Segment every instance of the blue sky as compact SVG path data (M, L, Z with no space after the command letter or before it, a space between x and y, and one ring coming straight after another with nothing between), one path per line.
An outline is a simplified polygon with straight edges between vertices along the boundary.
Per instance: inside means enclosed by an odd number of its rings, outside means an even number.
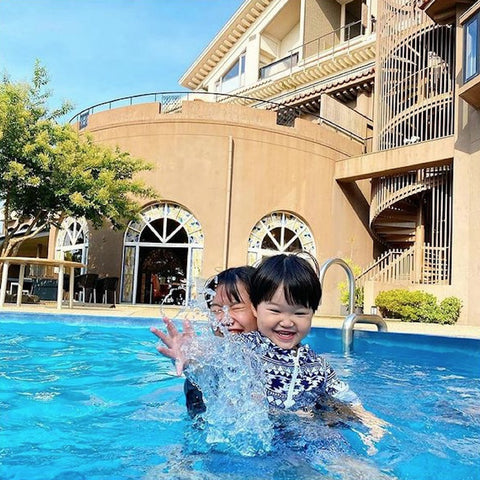
M243 0L0 0L0 72L9 74L12 81L30 81L36 58L47 68L50 79L49 87L52 93L51 107L58 106L63 99L69 100L75 105L72 114L98 103L124 96L159 91L173 91L184 90L177 81L243 2Z

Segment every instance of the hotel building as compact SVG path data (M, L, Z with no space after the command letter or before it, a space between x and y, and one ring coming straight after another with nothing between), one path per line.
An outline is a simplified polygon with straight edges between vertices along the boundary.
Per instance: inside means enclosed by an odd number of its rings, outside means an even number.
M357 281L365 288L365 310L369 312L379 291L400 288L428 291L441 299L454 295L464 302L459 323L480 325L480 303L475 300L480 271L480 222L476 221L480 212L480 2L447 0L414 1L410 0L246 0L179 80L186 93L143 94L107 102L81 111L71 122L82 132L90 132L98 142L119 147L151 162L155 167L142 178L159 192L161 201L144 201L140 220L131 222L125 231L94 230L84 220L68 219L63 227L25 244L23 254L62 258L68 251L89 265L87 270L120 277L119 294L122 303L149 304L159 300L157 289L185 288L181 301L195 296L195 278L206 278L227 267L254 263L265 255L302 249L313 254L320 264L330 258L350 259L363 270ZM320 314L340 314L338 283L345 279L343 270L331 268L326 276Z

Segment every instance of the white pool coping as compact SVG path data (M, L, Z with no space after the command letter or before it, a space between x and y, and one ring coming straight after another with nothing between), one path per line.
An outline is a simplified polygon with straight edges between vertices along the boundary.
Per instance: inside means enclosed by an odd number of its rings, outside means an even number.
M85 315L153 318L158 318L160 323L162 312L173 319L179 311L179 307L165 307L161 310L159 305L141 305L119 304L113 308L109 305L75 303L72 309L66 308L58 311L56 301L37 304L22 304L19 308L14 304L5 304L0 311L0 319L2 311L9 312L18 312ZM480 339L480 326L464 325L444 325L413 322L403 322L386 319L389 332L418 334ZM336 328L341 329L344 317L340 316L325 316L315 315L313 325L317 327ZM355 329L376 330L376 325L355 324Z

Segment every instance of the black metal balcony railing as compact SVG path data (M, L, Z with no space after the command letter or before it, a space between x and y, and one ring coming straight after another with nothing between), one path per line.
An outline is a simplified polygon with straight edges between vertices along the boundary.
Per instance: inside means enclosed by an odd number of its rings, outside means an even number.
M195 99L202 97L209 97L209 101L214 102L223 102L228 101L232 103L243 105L248 105L253 108L275 111L277 115L276 123L279 125L293 127L296 118L301 117L304 113L301 106L291 106L276 102L245 96L208 92L154 92L123 97L100 103L87 108L81 111L72 117L69 122L71 124L78 122L79 130L88 127L88 118L90 114L121 107L150 102L158 102L161 113L168 114L181 113L182 107L182 102ZM366 147L370 139L363 138L326 118L307 112L310 117L316 117L318 120L318 124L325 124L343 133L364 145L364 152L367 152Z
M297 106L291 106L276 102L245 96L214 92L180 92L158 92L141 94L118 98L94 105L83 110L75 115L70 119L69 123L74 123L78 122L80 130L84 128L88 125L88 118L90 114L121 107L151 102L158 102L160 106L160 112L166 114L182 113L182 101L198 99L202 97L208 98L208 101L215 103L222 103L226 102L249 106L256 108L275 111L277 114L277 125L293 126L295 118L300 117L303 113L301 107ZM310 113L310 115L318 118L319 124L323 119L319 115L315 115Z
M316 59L325 54L334 53L337 47L343 45L349 45L353 39L374 31L375 23L372 18L369 28L364 25L361 20L353 22L307 42L291 50L289 55L264 66L259 69L259 79L262 80L270 77L278 73L287 71L298 65L301 51L304 59L310 59L313 57Z

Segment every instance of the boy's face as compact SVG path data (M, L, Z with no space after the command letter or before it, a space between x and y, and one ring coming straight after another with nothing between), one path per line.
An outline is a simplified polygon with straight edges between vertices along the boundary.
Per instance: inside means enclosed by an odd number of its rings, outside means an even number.
M245 288L241 283L237 283L238 292L241 298L242 302L237 302L233 299L229 299L224 285L219 285L216 290L209 310L214 314L217 320L227 327L228 331L232 334L249 332L257 329L256 319L253 313L249 296Z
M283 285L280 285L271 300L267 302L261 302L256 309L252 306L257 319L258 330L279 347L285 349L292 349L297 346L306 335L310 332L313 314L313 310L302 305L289 305L286 300L283 289Z

